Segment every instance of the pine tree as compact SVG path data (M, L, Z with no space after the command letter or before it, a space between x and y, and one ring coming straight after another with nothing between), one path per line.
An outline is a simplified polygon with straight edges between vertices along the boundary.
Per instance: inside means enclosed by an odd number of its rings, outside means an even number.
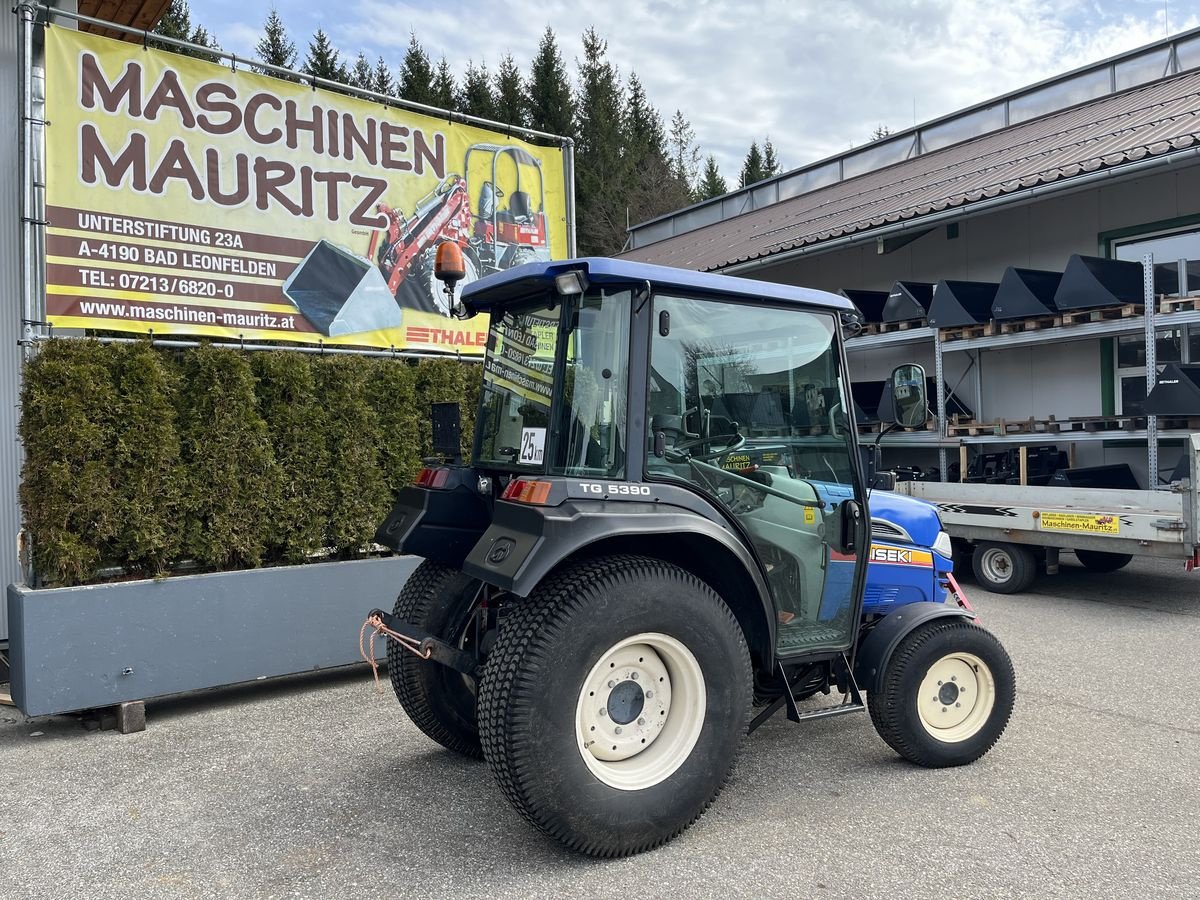
M660 114L650 103L643 87L635 73L631 73L627 86L628 95L624 111L623 184L622 191L626 208L626 218L631 223L642 222L691 204L691 191L686 182L675 177L668 152ZM620 234L620 241L624 245L625 235Z
M495 93L495 117L497 121L516 126L524 126L528 124L528 102L524 82L517 66L511 54L506 54L502 59L498 70L497 83Z
M432 105L445 110L453 110L457 109L456 97L458 92L455 81L446 58L443 55L431 85L433 101Z
M256 45L255 52L260 61L267 64L284 68L294 68L297 58L297 51L294 43L290 40L283 23L276 9L272 7L263 27L263 36Z
M622 138L624 97L617 70L607 58L607 44L592 27L583 34L584 57L578 64L578 95L575 103L577 148L578 241L582 255L612 256L622 249L631 215L628 192L629 182Z
M752 145L745 160L741 174L741 187L746 187L764 179L766 175L764 159L756 141Z
M152 32L162 36L184 41L213 50L221 50L220 46L205 27L191 24L189 3L185 0L172 0ZM214 54L197 49L184 49L165 43L150 40L148 45L160 49L165 49L185 55L217 63L219 58Z
M349 84L367 90L374 90L375 73L371 65L367 60L364 53L360 51L357 56L354 65L349 71L348 80Z
M763 164L764 178L769 178L779 173L781 167L776 155L774 147L768 136L764 144L763 159Z
M328 37L322 28L318 28L309 46L309 50L301 71L310 76L335 81L347 81L347 74L345 67L340 60L340 53L333 46Z
M871 141L877 141L890 135L890 129L885 125L881 123L876 126L871 136Z
M434 95L433 90L434 72L429 58L418 41L415 33L411 33L410 42L400 69L398 84L398 93L401 98L413 102L434 106Z
M396 92L396 83L390 70L384 58L380 56L375 64L371 89L380 94L394 96Z
M575 106L566 69L558 49L553 29L547 27L541 40L538 51L532 62L529 80L525 90L529 112L528 124L533 129L557 135L570 136L575 135ZM614 125L620 120L618 116L612 120ZM589 33L595 35L593 28Z
M716 198L728 192L728 188L724 179L719 172L714 155L709 155L706 160L705 167L696 191L697 199L701 201Z
M467 68L457 103L458 109L464 113L482 118L495 120L497 115L495 97L492 90L489 74L485 63L481 63L478 69L471 60Z
M694 189L700 160L700 149L695 142L695 134L688 120L683 116L682 111L677 109L671 121L669 140L669 148L672 174L691 191Z

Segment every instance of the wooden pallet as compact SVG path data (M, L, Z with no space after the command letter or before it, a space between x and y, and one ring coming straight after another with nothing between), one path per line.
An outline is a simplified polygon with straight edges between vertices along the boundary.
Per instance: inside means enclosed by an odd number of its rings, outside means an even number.
M995 328L995 323L990 322L982 324L974 324L941 329L939 333L941 341L946 342L989 336L996 333Z
M1044 315L1041 316L1003 321L997 323L1001 334L1023 333L1033 331L1038 331L1058 326L1063 324L1063 318L1055 315Z
M878 333L890 333L926 327L926 322L922 319L913 319L896 322L886 322L878 323Z
M1064 326L1083 324L1100 321L1112 321L1139 316L1143 314L1143 304L1130 303L1120 306L1104 307L1072 311L1064 311L1059 318Z
M1166 314L1176 312L1193 311L1200 310L1200 294L1191 294L1181 297L1161 297L1159 300L1159 312Z
M1200 431L1200 417L1164 416L1160 416L1158 419L1159 428L1163 430L1185 430L1191 432Z

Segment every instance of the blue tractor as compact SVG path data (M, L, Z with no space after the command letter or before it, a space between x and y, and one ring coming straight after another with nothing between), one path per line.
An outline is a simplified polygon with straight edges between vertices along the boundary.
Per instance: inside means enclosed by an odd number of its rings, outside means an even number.
M910 761L931 768L971 763L990 750L1007 725L1015 696L1013 665L997 638L979 626L953 578L950 543L932 506L889 493L869 494L851 411L840 319L849 301L820 291L594 257L521 266L466 285L456 314L491 316L471 459L430 466L402 493L376 540L424 559L390 611L373 610L368 621L389 638L389 674L402 707L423 732L452 751L485 758L506 796L528 821L573 849L597 856L627 855L660 846L696 820L723 788L743 737L782 708L795 721L868 711L881 739ZM904 366L893 375L898 419L925 420L924 375ZM448 290L463 271L450 248L438 263ZM450 455L459 443L454 424L446 422ZM813 694L840 698L802 705Z

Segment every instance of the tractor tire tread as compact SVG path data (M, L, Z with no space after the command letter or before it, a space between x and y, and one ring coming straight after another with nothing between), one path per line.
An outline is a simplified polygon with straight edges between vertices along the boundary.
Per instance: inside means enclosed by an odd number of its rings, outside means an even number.
M475 759L481 759L483 755L478 738L448 729L438 714L421 679L422 667L431 666L390 639L387 643L387 665L389 678L398 699L405 712L421 732L447 749ZM421 625L444 595L446 588L454 579L464 577L459 571L425 559L407 580L394 605L393 614L407 622Z
M544 660L545 649L561 638L568 614L586 605L584 598L600 581L628 579L635 574L670 574L706 593L725 613L731 628L741 630L734 615L708 584L684 570L657 559L632 555L615 555L578 562L550 575L538 588L535 595L514 608L505 619L501 636L493 645L479 689L478 718L484 757L504 795L528 822L571 849L594 857L611 858L628 856L654 849L679 835L703 815L719 795L733 772L733 765L721 777L710 798L693 818L670 833L640 844L615 850L600 844L580 840L530 806L519 785L531 767L521 744L514 740L513 697L529 686L525 674ZM751 682L749 653L742 643L742 661L747 686ZM742 736L747 732L751 710L750 696L747 691Z
M995 640L992 634L971 621L957 619L950 621L935 621L919 627L904 640L888 664L881 689L868 695L868 710L875 729L884 742L905 759L927 768L941 768L962 763L946 762L915 742L905 733L903 711L896 708L908 701L900 692L900 683L912 661L930 641L952 632L971 633L982 633ZM998 684L1002 679L1009 685L1014 701L1016 694L1014 669L1006 652L1000 656L1006 667L992 673ZM974 758L982 757L994 746L1006 729L1011 716L1011 704L1002 721Z

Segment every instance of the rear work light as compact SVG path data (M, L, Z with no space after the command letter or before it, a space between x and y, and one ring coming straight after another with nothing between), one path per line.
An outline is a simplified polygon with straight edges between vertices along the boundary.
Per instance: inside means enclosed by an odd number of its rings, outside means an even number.
M502 494L502 499L522 503L537 505L543 505L547 503L552 485L548 482L524 480L518 478L510 482Z
M421 470L414 485L431 489L441 489L445 487L449 476L449 469L443 468L430 468L426 467Z

